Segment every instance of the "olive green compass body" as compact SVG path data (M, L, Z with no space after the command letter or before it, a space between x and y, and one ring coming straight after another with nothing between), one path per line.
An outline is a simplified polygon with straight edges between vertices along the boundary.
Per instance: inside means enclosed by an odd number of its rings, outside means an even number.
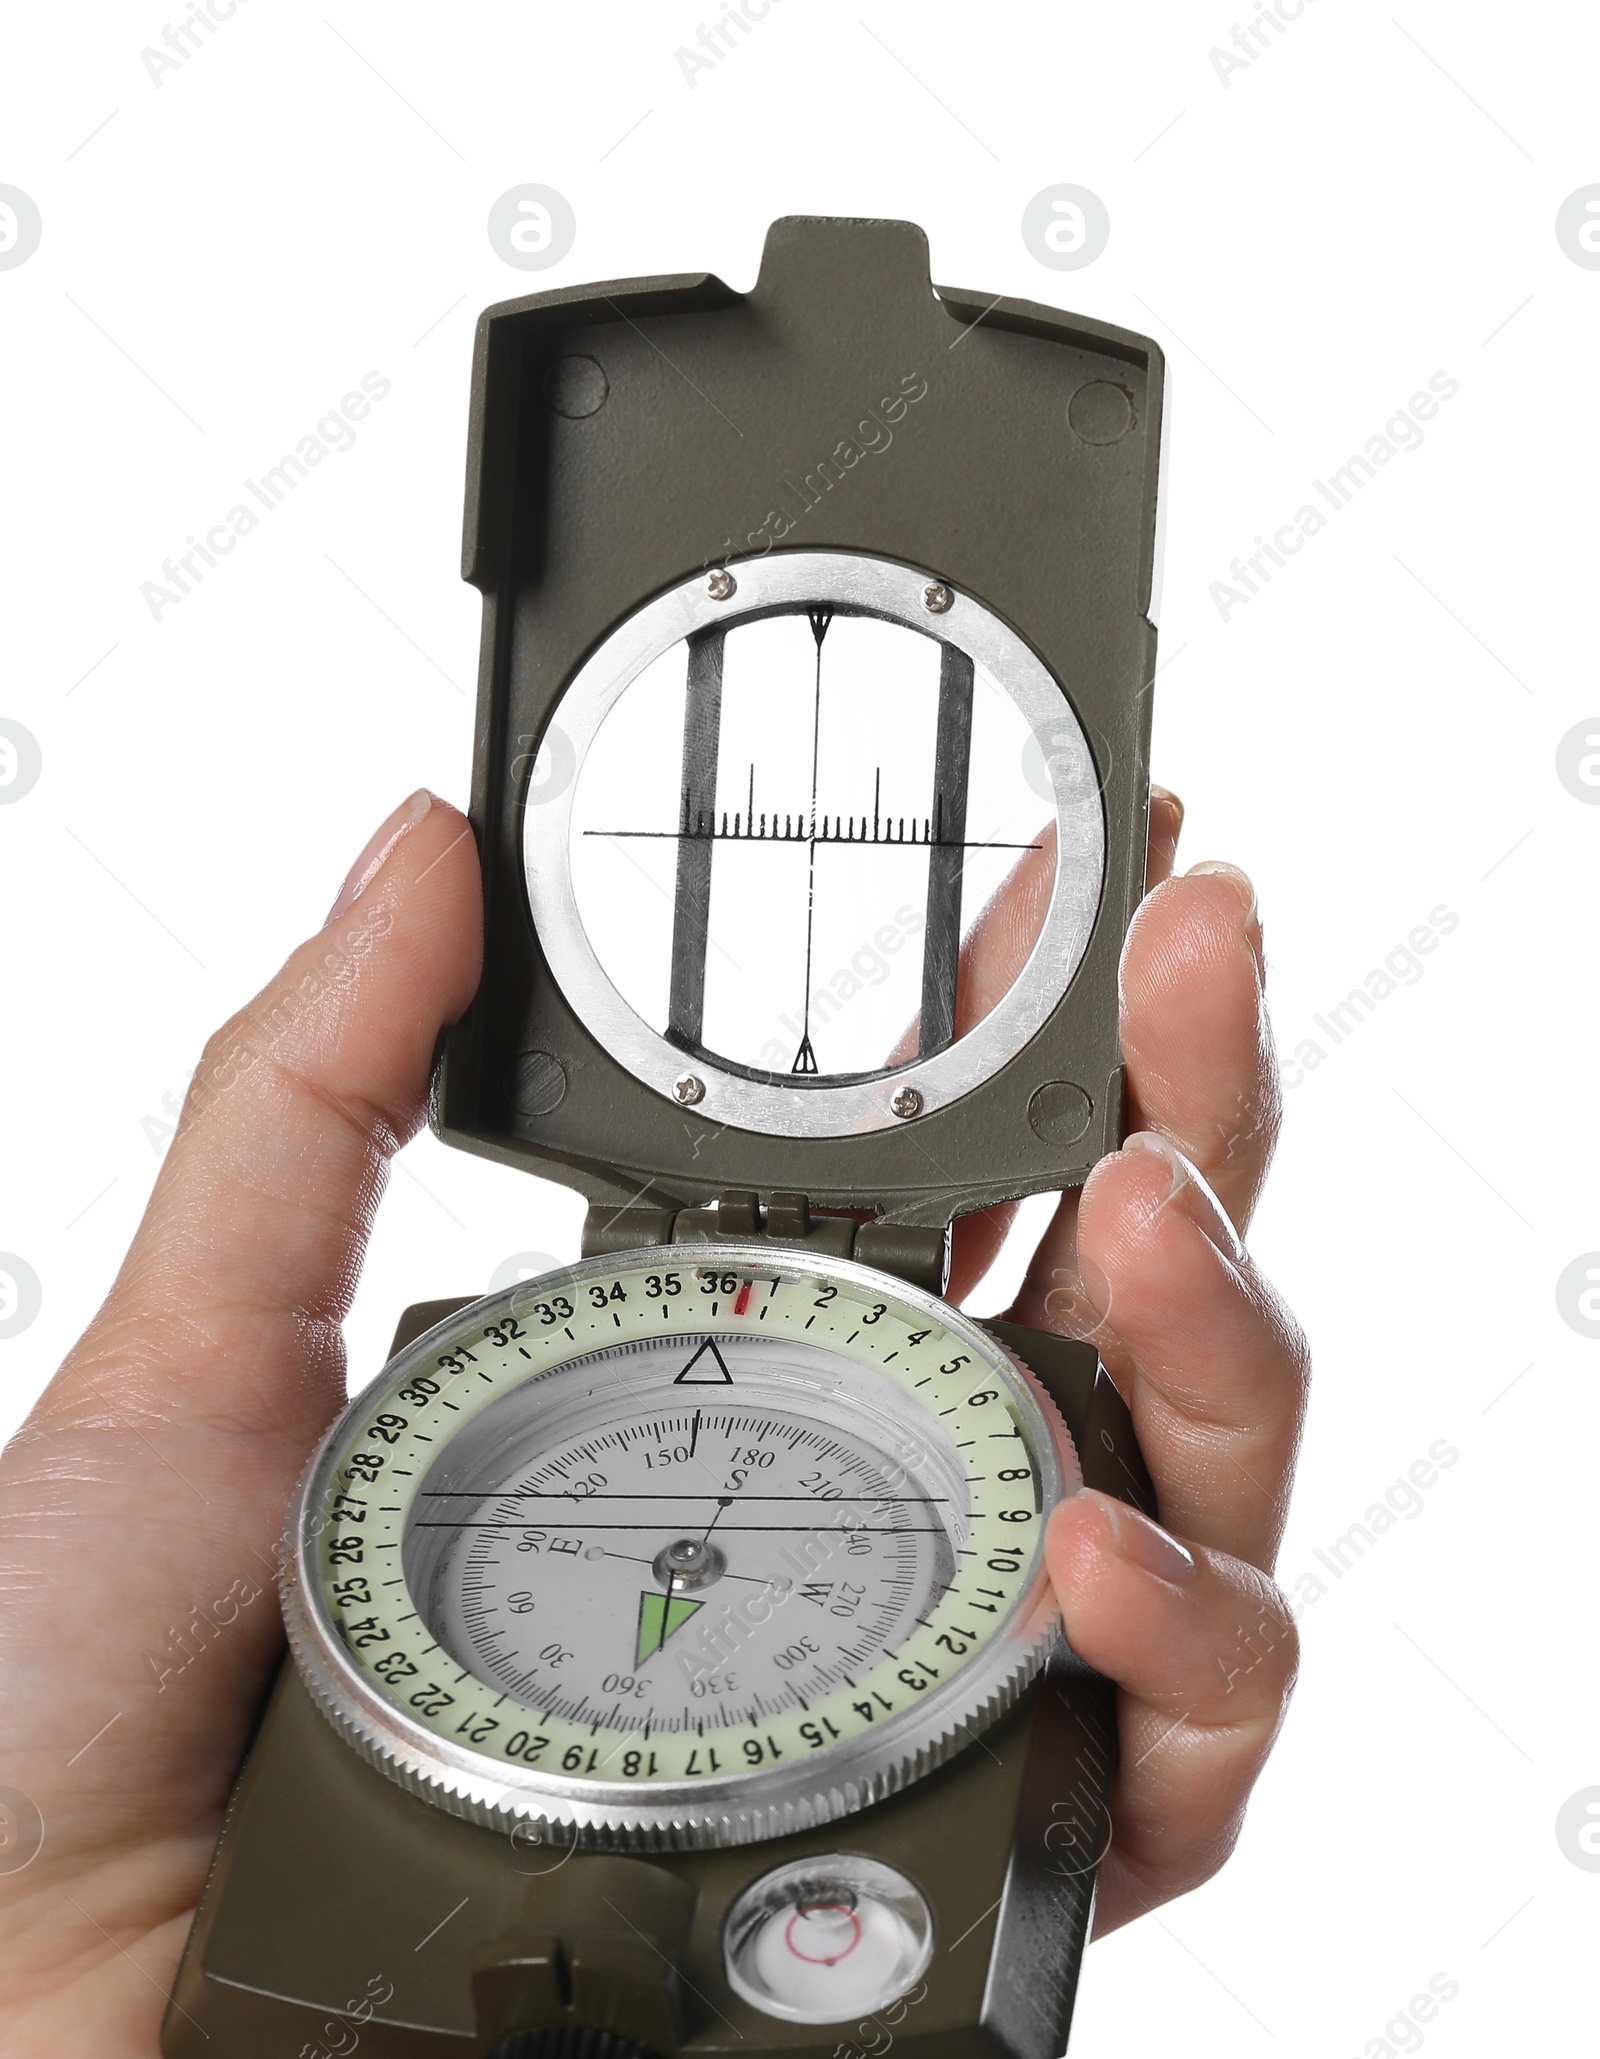
M165 2053L677 2059L698 2054L1053 2058L1063 2047L1108 1824L1114 1696L1064 1645L1042 1559L1048 1512L1079 1481L1151 1506L1125 1407L1086 1346L965 1315L942 1299L955 1215L1076 1183L1121 1134L1115 970L1143 878L1161 357L1146 339L1031 304L932 287L922 234L905 223L793 220L776 223L748 295L701 275L559 291L487 310L479 324L468 467L466 573L485 597L473 812L485 877L486 967L477 1000L441 1048L432 1119L443 1139L578 1188L590 1203L582 1259L482 1297L408 1309L390 1361L327 1432L288 1515L283 1592L290 1650L240 1778L164 2026Z

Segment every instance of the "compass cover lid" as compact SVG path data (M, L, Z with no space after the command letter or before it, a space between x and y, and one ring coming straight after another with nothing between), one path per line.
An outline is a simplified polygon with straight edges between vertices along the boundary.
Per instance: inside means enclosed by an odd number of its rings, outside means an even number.
M733 1189L937 1228L957 1211L1076 1183L1121 1133L1116 977L1123 936L1143 886L1163 359L1149 339L1049 307L931 284L925 236L909 223L791 218L774 223L749 294L700 274L565 289L490 307L477 325L463 569L485 598L471 815L483 858L486 934L481 991L442 1046L432 1117L443 1139L559 1180L612 1209L692 1207ZM969 946L1000 885L1020 868L1009 917L989 920L981 974Z

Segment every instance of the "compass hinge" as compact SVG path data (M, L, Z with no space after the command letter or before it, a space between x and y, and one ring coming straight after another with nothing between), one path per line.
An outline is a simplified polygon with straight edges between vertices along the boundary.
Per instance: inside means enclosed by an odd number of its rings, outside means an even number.
M659 1245L722 1242L769 1242L839 1259L852 1258L929 1292L942 1293L948 1277L950 1230L872 1220L860 1223L848 1215L813 1213L806 1195L773 1192L764 1202L754 1191L724 1192L708 1205L688 1209L632 1208L619 1211L596 1205L589 1210L582 1242L584 1258Z

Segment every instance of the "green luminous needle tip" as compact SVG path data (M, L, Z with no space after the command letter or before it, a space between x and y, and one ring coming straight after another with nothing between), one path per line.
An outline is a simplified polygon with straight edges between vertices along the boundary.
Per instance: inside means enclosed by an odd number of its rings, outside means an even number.
M636 1667L662 1647L669 1637L703 1605L698 1601L665 1594L659 1591L647 1590L641 1593L637 1633Z

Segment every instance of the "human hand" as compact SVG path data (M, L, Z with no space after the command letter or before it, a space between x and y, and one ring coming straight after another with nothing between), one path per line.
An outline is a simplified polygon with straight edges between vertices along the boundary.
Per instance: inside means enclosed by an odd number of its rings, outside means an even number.
M456 811L419 795L384 826L358 862L334 915L259 998L212 1039L137 1237L104 1307L0 1462L2 1783L28 1797L43 1818L44 1843L24 1869L0 1873L8 2012L0 2050L42 2059L148 2059L252 1719L282 1648L270 1559L304 1457L345 1398L340 1330L390 1156L420 1124L435 1038L475 991L480 953L479 884L470 831ZM1263 1575L1279 1530L1305 1375L1296 1332L1230 1240L1223 1208L1241 1223L1262 1177L1276 1119L1276 1092L1260 1014L1259 935L1228 875L1202 874L1154 890L1136 920L1125 960L1123 1033L1138 1121L1176 1142L1214 1182L1219 1204L1191 1170L1173 1194L1168 1156L1134 1147L1107 1160L1055 1217L1011 1313L1018 1321L1091 1336L1129 1396L1166 1517L1196 1546L1194 1574L1165 1578L1148 1555L1175 1548L1142 1519L1086 1492L1064 1505L1050 1528L1051 1563L1075 1648L1122 1684L1123 1770L1112 1802L1117 1834L1102 1872L1101 1929L1203 1879L1224 1856L1288 1692L1292 1633L1223 1686L1214 1663L1246 1625L1287 1620ZM980 961L996 968L1028 924L1024 880L977 941ZM1004 1225L994 1216L961 1226L955 1291L981 1273ZM1150 877L1165 881L1178 828L1175 803L1155 804Z

